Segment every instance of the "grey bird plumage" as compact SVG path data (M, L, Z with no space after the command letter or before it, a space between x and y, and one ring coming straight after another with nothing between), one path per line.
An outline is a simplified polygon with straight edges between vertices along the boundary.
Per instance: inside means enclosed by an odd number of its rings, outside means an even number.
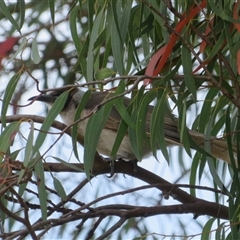
M111 152L116 136L121 117L115 107L113 107L105 126L101 133L97 148L97 152L103 155L110 156ZM77 88L72 88L69 92L68 98L63 109L60 113L64 123L68 125L72 124L74 120L76 110L85 92ZM164 122L164 132L165 140L167 145L177 145L181 146L180 137L177 125L178 119L171 118L165 115ZM228 147L226 141L211 136L210 141L211 150L210 154L215 157L223 160L229 163L231 162L229 156ZM107 98L113 96L107 92L92 92L89 100L85 107L84 111L82 112L81 117L86 116L91 113L95 106ZM129 137L126 134L121 144L116 157L126 160L132 160L136 159L130 143ZM59 90L48 93L50 94L30 98L29 100L35 100L45 102L48 106L52 106L57 97L63 93L63 90ZM196 145L203 149L205 148L205 143L206 139L205 135L189 129L189 134ZM146 133L150 138L150 127L151 115L154 107L149 105L146 120ZM84 137L88 118L78 123L78 132ZM144 144L143 151L144 156L151 155L151 150L146 143ZM123 100L125 106L130 105L130 99L124 97ZM236 152L236 147L233 145L233 151Z

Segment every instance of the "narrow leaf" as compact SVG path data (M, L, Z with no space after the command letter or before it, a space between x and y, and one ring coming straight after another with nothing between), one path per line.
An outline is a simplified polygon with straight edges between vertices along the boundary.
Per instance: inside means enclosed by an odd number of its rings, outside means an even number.
M6 88L5 93L3 100L3 105L1 113L1 117L2 125L5 126L6 126L6 115L9 105L10 101L12 97L16 87L19 79L21 75L21 72L18 72L11 78Z
M190 143L189 140L189 133L186 124L186 101L184 101L182 106L180 108L179 115L179 119L180 135L181 143L182 143L188 155L191 157Z
M48 0L48 2L50 10L51 15L52 23L54 26L55 20L55 0Z
M33 147L34 130L34 124L33 122L29 123L31 124L30 132L28 137L27 142L25 149L25 154L23 162L23 164L25 167L29 167L28 166L31 159ZM23 177L25 173L25 169L22 169L19 174L18 179L18 183L21 182L22 178Z
M76 165L67 162L57 157L52 156L52 158L53 158L67 167L71 168L76 171L80 172L84 172L84 170L75 166Z
M211 230L213 223L216 219L215 218L211 218L205 225L202 231L202 233L201 240L207 240L211 239Z
M143 156L142 155L142 151L140 150L143 150L138 148L140 148L138 144L136 132L136 130L132 128L129 128L128 130L128 134L131 145L132 150L134 154L138 161L141 161ZM132 121L136 124L137 119L138 109L136 108L134 108L131 115Z
M102 21L104 10L104 8L103 7L97 16L94 22L91 33L90 34L90 39L88 48L87 59L87 75L86 77L87 81L92 81L93 79L94 61L94 44L99 34L99 29Z
M134 129L136 129L135 125L130 116L127 110L126 111L126 107L123 102L122 99L118 99L118 101L116 101L115 106L122 118L127 124L130 127Z
M3 154L7 153L6 152L12 144L14 138L16 133L18 130L21 122L13 122L8 125L1 134L0 137L0 162L1 162L3 158Z
M33 155L38 152L39 149L42 145L47 135L47 132L51 126L52 122L56 119L57 116L63 108L68 96L68 91L66 91L57 98L51 109L50 109L48 114L42 125L39 133L37 137L33 151Z
M79 8L77 5L76 8L75 6L71 12L69 20L70 29L73 41L74 41L74 44L77 50L78 55L80 54L82 46L81 43L80 39L78 35L77 28L77 16L79 9Z
M35 162L34 169L36 171L34 171L37 183L39 197L40 207L41 205L42 220L46 220L47 218L47 192L45 186L45 182L44 169L41 157L39 153L38 153L36 157L37 162L36 160Z
M116 22L114 22L112 23L111 36L111 43L113 55L115 62L116 68L119 74L122 75L123 75L125 70L124 71L123 59L124 49L122 45L121 37L117 29Z
M108 117L110 113L112 107L114 103L114 101L110 101L112 102L109 102L105 105L96 113L92 115L88 121L86 128L86 132L84 141L84 169L86 173L88 180L90 177L90 172L92 169L94 163L94 159L100 135ZM110 156L110 151L109 154Z
M40 57L37 43L36 38L34 38L32 44L31 54L33 62L36 64L37 64L39 63L41 59Z
M54 187L60 197L61 197L62 201L66 201L67 199L67 195L64 188L63 187L61 183L57 178L53 177L53 181Z
M32 122L29 124L31 125L30 132L28 137L26 146L25 150L25 154L23 162L24 166L27 167L29 162L31 159L33 147L34 131L34 123Z
M25 0L18 0L20 9L20 13L19 11L20 15L20 27L19 25L20 29L21 29L25 21Z
M91 95L91 91L86 91L88 92L85 92L81 99L81 100L76 110L75 116L74 118L74 122L80 119L81 118L81 114L89 99ZM78 124L74 124L71 131L72 141L72 142L74 154L79 161L79 158L77 148L77 144L78 128Z
M151 119L151 134L150 139L151 147L155 154L155 158L156 157L156 153L157 147L160 148L163 155L169 164L169 157L165 139L164 130L165 115L166 109L166 90L162 91L161 92L161 97L154 108L153 111Z
M145 94L144 95L141 102L140 103L137 113L136 124L136 130L134 129L136 136L136 140L138 148L138 156L139 154L142 158L143 156L143 149L146 148L150 148L149 143L149 141L150 129L146 127L150 125L150 117L148 110L149 112L149 104L153 101L156 96L156 92L154 91L150 91ZM154 153L153 154L155 157Z
M192 62L190 50L184 45L182 47L182 63L184 72L185 80L186 85L188 89L191 93L193 97L193 98L196 102L196 90L195 79L193 78L192 71Z
M124 137L127 133L128 127L127 123L125 121L121 120L121 122L120 122L116 138L114 142L112 150L110 155L111 159L115 159L117 155L117 153L122 142Z
M6 5L5 0L0 0L0 9L5 17L9 20L15 29L21 34L20 28L18 24L14 18L12 16L7 6Z

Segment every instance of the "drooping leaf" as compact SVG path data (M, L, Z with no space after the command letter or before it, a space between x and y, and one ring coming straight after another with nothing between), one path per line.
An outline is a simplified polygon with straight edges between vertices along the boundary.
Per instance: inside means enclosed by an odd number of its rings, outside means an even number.
M41 59L40 57L37 43L36 38L34 38L32 42L32 46L31 53L32 59L35 64L38 64L39 63Z
M93 24L92 30L91 30L89 43L88 47L87 58L88 59L87 64L87 73L86 77L87 81L92 81L93 79L94 61L94 44L99 34L100 25L101 23L104 11L104 8L102 8L100 12L98 14Z
M36 178L38 191L39 197L39 201L41 208L42 219L45 220L47 219L47 195L48 195L46 190L45 183L44 169L42 160L40 155L39 152L36 156L36 159L34 167L34 173Z
M18 72L11 78L6 88L5 93L3 100L3 106L1 112L1 117L2 125L5 126L6 126L6 115L9 105L11 99L16 88L18 82L21 75L21 72Z
M100 135L108 117L110 113L112 107L115 101L111 101L102 106L100 110L92 115L89 119L86 128L86 130L84 142L84 169L86 173L88 179L90 179L90 173L92 169L94 163L94 159L99 139Z
M20 9L20 13L19 11L20 15L20 21L19 28L21 29L23 27L25 20L25 10L26 12L25 5L25 0L18 0Z
M48 2L50 10L51 15L52 23L54 26L55 20L55 0L48 0Z
M77 53L79 56L82 47L80 39L78 34L77 27L77 16L79 9L78 7L74 7L70 14L69 22L71 34L72 36L72 38L74 42L75 48L76 46Z
M55 177L53 177L53 181L54 187L60 197L61 197L62 201L66 201L67 200L67 196L65 190L62 185L60 181Z
M205 225L202 232L201 239L202 240L209 240L211 237L210 238L211 234L211 229L213 224L216 219L215 218L211 218Z
M153 152L156 155L155 151L160 147L160 149L168 163L169 163L169 157L165 139L164 130L164 126L166 110L167 106L166 99L166 90L163 90L158 92L160 98L155 106L152 114L151 123L151 139L150 141Z
M6 1L4 0L0 0L0 9L5 17L9 20L16 30L21 34L21 30L19 29L21 29L17 22L16 21L12 16L6 4Z
M82 97L80 102L76 110L75 116L74 118L74 122L80 119L82 115L81 114L89 99L91 95L91 91L87 91ZM78 128L78 124L74 124L71 131L72 139L73 148L74 154L79 161L79 158L77 148L77 144ZM81 124L81 123L82 122L78 123Z
M184 45L182 47L182 62L185 79L185 82L187 87L189 91L192 95L194 100L196 101L196 91L195 80L192 75L192 64L191 53L189 49Z
M12 144L13 141L17 131L18 131L20 124L20 122L12 122L14 123L10 123L2 132L0 136L0 162L2 161L3 157L3 156Z
M52 122L56 119L57 116L63 108L68 96L68 91L66 91L58 97L54 103L41 127L40 131L36 139L34 147L32 151L32 156L38 152L44 141L47 135L47 132L51 126Z

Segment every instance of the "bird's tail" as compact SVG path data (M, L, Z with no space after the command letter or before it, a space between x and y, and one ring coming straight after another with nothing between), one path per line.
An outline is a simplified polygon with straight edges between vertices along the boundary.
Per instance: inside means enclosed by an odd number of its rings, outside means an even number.
M233 143L232 148L233 149L229 149L226 141L225 140L214 137L209 138L211 139L206 140L206 136L203 134L190 130L189 133L194 142L200 147L200 148L205 149L205 143L206 141L210 141L210 144L211 152L209 152L212 156L223 160L231 164L230 156L229 155L229 151L233 151L233 155L236 156L237 150L236 146Z

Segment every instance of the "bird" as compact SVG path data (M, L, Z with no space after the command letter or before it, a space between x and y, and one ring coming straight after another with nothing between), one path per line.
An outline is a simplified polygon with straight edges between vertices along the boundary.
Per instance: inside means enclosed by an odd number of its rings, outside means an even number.
M85 92L78 87L70 87L68 88L62 88L52 91L47 94L32 97L27 100L32 101L40 101L46 103L50 109L55 101L65 90L69 91L68 96L64 106L60 113L61 118L66 125L72 125L74 121L76 110ZM101 155L106 156L110 156L116 138L119 125L122 119L115 106L113 106L105 125L100 135L96 151ZM230 164L231 164L227 142L223 139L212 137L207 139L205 135L196 131L188 129L188 132L194 143L199 147L204 150L206 140L210 141L210 150L209 154L214 157L222 160ZM84 116L89 116L95 109L98 104L113 96L113 94L105 91L93 91L80 116L85 120L78 122L78 133L84 137L86 133L86 128L89 118L84 118ZM164 119L164 137L167 146L183 146L180 137L178 126L178 118L174 116L169 117L166 113ZM127 133L124 137L116 155L116 159L122 159L127 161L136 160L136 157L133 150ZM154 107L155 106L149 105L147 111L145 130L148 137L150 137L150 127L151 117ZM145 144L142 146L143 158L150 156L152 152L149 144ZM125 107L129 106L131 100L124 96L123 101ZM236 154L236 146L233 144L233 150ZM194 145L190 147L194 149Z

